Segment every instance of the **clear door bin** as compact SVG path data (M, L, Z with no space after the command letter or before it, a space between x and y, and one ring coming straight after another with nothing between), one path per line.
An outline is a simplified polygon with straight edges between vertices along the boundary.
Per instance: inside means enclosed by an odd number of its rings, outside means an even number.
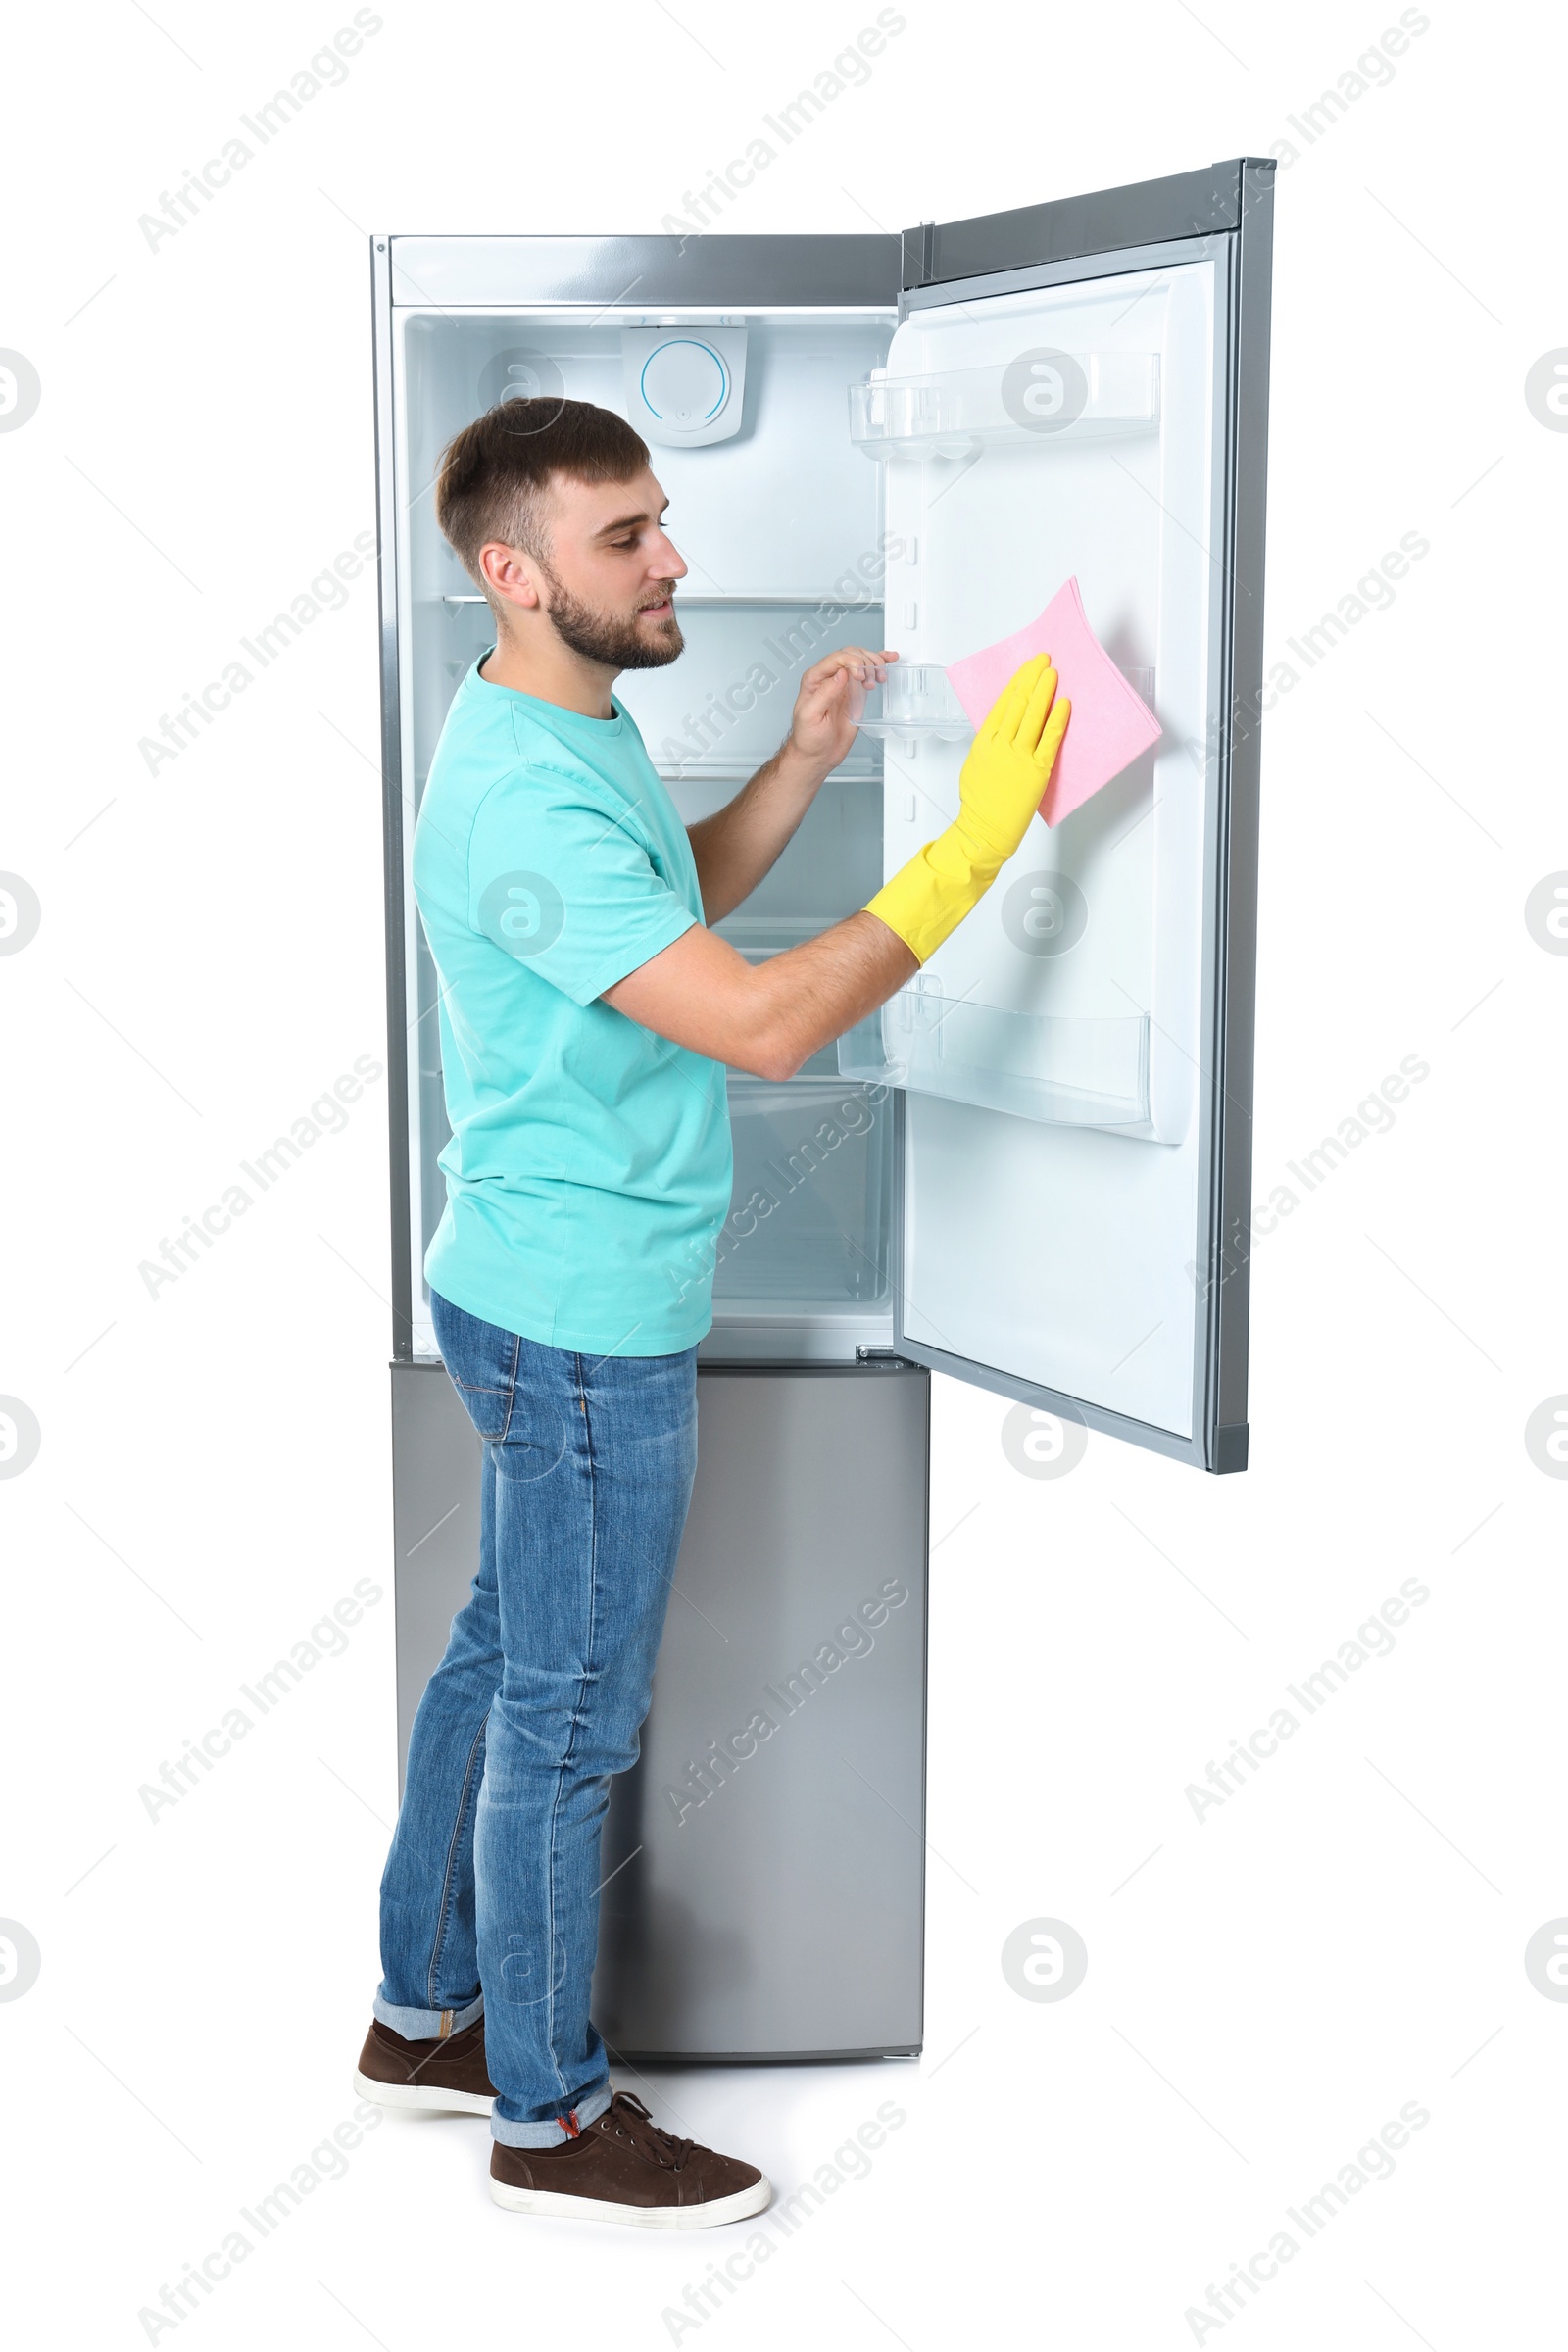
M840 1075L956 1100L1046 1123L1098 1127L1142 1126L1150 1120L1148 1015L1078 1017L1013 1011L944 994L938 981L924 973L838 1041Z
M974 731L942 665L901 662L887 666L884 685L868 688L852 685L851 714L864 735L911 742L927 735L946 740L966 740Z
M1143 431L1157 425L1159 414L1159 360L1153 353L1071 353L1043 351L1025 354L1009 365L901 378L875 369L864 382L849 386L851 441L872 459L966 458L988 444L1008 443L1048 450L1057 445Z
M942 665L901 662L888 666L883 686L866 688L852 683L850 711L862 734L911 745L923 738L954 741L968 740L975 732ZM1154 701L1154 670L1151 667L1120 667L1120 673L1152 709Z

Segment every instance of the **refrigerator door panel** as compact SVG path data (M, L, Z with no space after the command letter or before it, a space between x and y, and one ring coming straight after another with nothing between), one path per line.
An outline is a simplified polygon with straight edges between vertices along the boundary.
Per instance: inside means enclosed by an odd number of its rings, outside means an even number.
M1269 166L1238 165L1063 207L909 233L905 246L915 278L883 376L851 397L852 431L884 479L889 640L908 662L944 666L1021 627L1074 575L1099 640L1152 703L1164 733L1154 749L1052 830L1039 819L988 896L882 1017L841 1048L841 1067L885 1073L906 1090L896 1344L908 1356L1214 1470L1246 1466L1246 1303L1268 261ZM892 873L955 813L967 735L915 725L885 737L885 870ZM1084 248L1094 234L1122 237L1127 250ZM974 272L986 252L1002 266L996 278Z

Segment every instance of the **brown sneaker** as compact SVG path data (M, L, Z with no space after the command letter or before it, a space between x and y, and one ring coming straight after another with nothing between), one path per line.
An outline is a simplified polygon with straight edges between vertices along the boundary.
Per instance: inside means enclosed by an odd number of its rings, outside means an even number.
M411 2040L374 2019L360 2057L354 2084L363 2096L386 2108L415 2113L463 2113L488 2116L496 2093L487 2075L482 2015L466 2028L444 2038Z
M510 2210L676 2230L704 2229L737 2221L761 2211L770 2201L770 2184L758 2169L663 2132L638 2098L621 2091L598 2119L575 2135L546 2150L492 2143L491 2191L494 2202Z

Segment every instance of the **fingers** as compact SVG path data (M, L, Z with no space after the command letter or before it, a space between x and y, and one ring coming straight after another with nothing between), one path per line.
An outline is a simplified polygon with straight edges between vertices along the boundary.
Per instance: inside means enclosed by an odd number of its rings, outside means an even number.
M847 672L858 683L869 686L884 683L886 664L899 660L898 654L890 649L871 650L857 646L849 646L837 650L812 666L803 681L803 686L813 687L825 684L835 675Z
M1063 697L1053 702L1050 712L1033 755L1034 762L1039 771L1043 787L1050 776L1066 730L1071 709L1070 699Z
M986 730L1001 741L1011 743L1017 739L1021 722L1028 708L1030 696L1036 680L1050 665L1050 655L1040 654L1024 663L1015 671L994 705L986 722ZM1026 748L1032 748L1032 736Z
M986 718L982 732L1000 743L1011 743L1016 733L1017 724L1026 701L1026 691L1021 684L1022 671L1013 674L998 697Z
M1016 737L1017 748L1035 756L1055 693L1058 680L1054 668L1050 665L1049 657L1043 657L1044 666L1039 668L1031 684L1025 709L1019 722Z

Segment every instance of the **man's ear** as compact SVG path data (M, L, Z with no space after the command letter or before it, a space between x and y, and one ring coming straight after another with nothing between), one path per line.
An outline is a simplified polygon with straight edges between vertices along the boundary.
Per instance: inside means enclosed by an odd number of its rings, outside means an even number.
M479 550L478 564L484 583L498 601L527 609L539 609L543 603L538 572L531 559L522 551L499 542L489 542Z

